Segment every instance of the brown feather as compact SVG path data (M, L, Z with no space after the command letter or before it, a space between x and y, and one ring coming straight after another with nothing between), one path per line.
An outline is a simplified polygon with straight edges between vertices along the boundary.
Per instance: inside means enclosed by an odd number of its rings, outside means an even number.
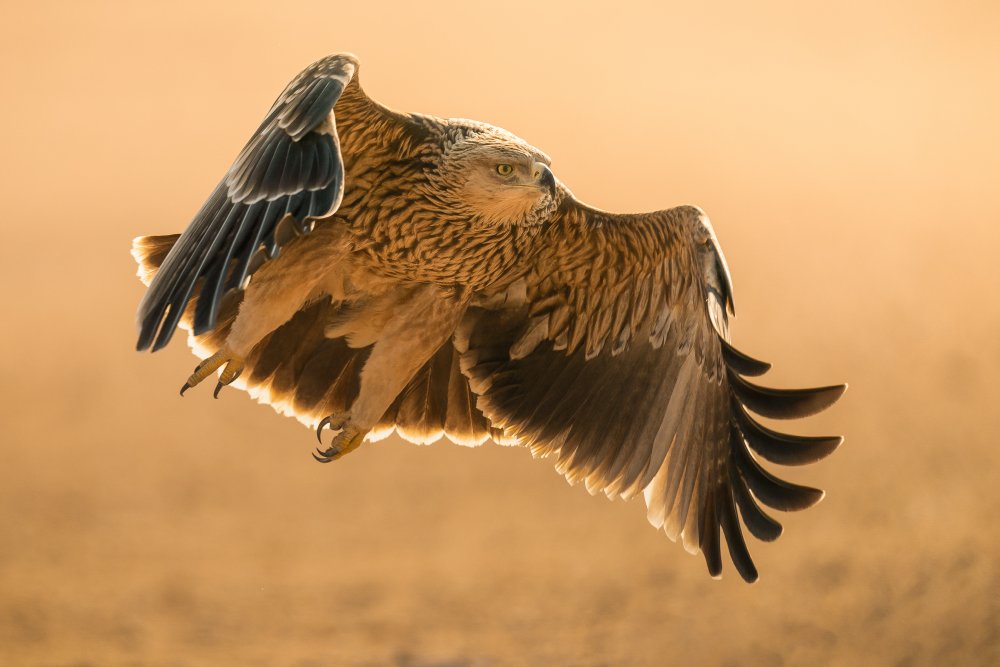
M581 206L568 194L525 273L528 307L506 308L501 301L485 298L486 308L471 310L455 338L464 370L485 416L540 455L554 455L557 469L571 482L584 481L589 492L628 497L643 490L650 522L693 551L702 550L713 576L721 571L719 531L725 534L730 556L741 575L750 582L758 577L743 537L736 505L752 533L765 539L776 539L781 526L761 511L750 491L767 504L788 511L815 503L821 492L780 481L753 462L746 436L772 459L801 464L829 452L839 439L797 439L761 429L743 411L743 404L772 416L800 417L828 406L843 392L841 386L814 390L773 390L745 382L738 373L762 374L769 366L735 350L727 340L728 275L709 224L699 210L688 206L647 215L618 216ZM545 330L531 314L548 313Z

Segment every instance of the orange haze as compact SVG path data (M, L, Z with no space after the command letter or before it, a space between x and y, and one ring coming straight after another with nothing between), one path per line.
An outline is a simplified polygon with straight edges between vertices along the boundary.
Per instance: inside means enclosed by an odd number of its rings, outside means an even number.
M248 2L8 2L0 30L4 159L0 300L4 307L0 439L0 665L603 665L1000 664L1000 357L997 254L1000 241L1000 13L991 2L546 3ZM180 341L155 356L135 354L133 311L142 293L128 249L132 236L182 230L287 80L309 62L336 50L359 54L363 84L374 98L400 109L479 119L507 128L551 154L555 173L586 202L620 212L695 203L709 212L729 260L736 286L735 340L742 350L775 363L774 384L792 386L848 381L852 387L839 406L799 427L807 433L844 433L847 442L830 460L787 476L828 490L824 503L785 518L786 534L775 544L751 544L763 579L747 587L729 566L721 583L708 578L703 563L648 527L641 504L591 498L521 449L380 443L326 467L311 461L312 433L233 390L213 402L208 390L176 395L195 362Z

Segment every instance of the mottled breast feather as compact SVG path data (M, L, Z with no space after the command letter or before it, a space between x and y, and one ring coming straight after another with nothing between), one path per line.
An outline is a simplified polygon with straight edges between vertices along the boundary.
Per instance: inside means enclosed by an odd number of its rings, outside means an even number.
M398 141L394 139L408 128L396 123L380 143L369 141L358 145L359 154L344 141L350 188L338 216L351 228L357 249L367 255L374 271L402 280L482 290L498 281L536 247L534 239L558 203L554 199L533 213L534 218L509 224L486 224L477 218L476 211L448 190L447 175L440 172L443 155L453 143L469 134L482 131L477 124L415 115L408 118L424 132L421 141Z

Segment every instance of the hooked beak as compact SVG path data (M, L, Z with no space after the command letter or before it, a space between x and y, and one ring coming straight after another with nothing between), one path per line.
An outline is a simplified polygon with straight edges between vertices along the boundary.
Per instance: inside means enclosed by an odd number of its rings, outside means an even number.
M548 166L541 162L534 162L532 170L533 179L536 185L548 189L550 193L555 194L556 186L555 178L552 172Z

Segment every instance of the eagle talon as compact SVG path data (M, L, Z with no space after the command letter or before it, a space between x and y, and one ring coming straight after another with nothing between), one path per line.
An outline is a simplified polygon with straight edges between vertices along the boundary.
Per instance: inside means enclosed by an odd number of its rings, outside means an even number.
M323 426L330 424L341 430L331 443L329 447L324 450L317 449L312 455L318 462L327 463L339 459L358 448L363 442L367 432L349 422L343 423L338 420L339 415L334 415L329 418L322 420L319 432Z
M345 428L349 421L351 416L349 412L335 413L323 418L317 426L316 433L318 441L322 444L322 433L324 428L328 427L333 431L339 431Z
M221 378L213 392L213 398L217 399L222 388L232 383L241 375L243 368L239 367L231 377L227 377L229 370L229 364L223 372Z
M231 352L228 348L224 347L197 365L191 375L181 388L179 395L183 396L187 390L199 384L219 368L223 368L219 381L212 395L217 398L222 388L236 380L240 375L244 366L244 361L242 357Z

